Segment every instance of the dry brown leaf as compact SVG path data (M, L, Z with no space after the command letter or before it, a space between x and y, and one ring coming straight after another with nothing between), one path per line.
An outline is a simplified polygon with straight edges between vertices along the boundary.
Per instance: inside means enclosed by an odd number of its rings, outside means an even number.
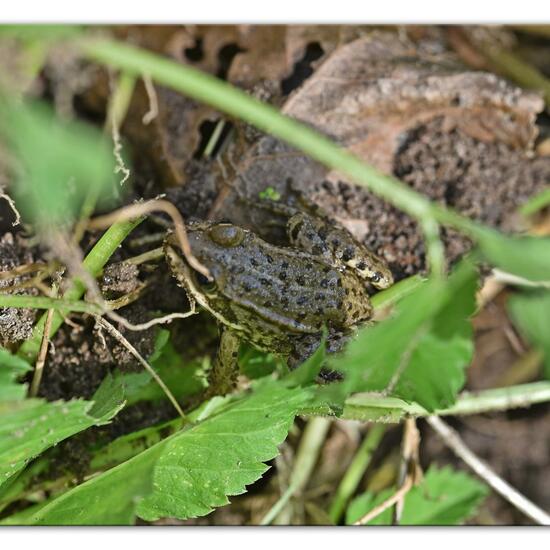
M537 133L535 118L544 105L538 94L522 90L492 74L467 70L441 45L434 47L433 39L416 44L401 35L376 32L337 48L284 104L282 112L315 128L385 173L401 176L420 192L493 225L505 224L510 213L526 195L541 187L550 167L545 165L526 184L516 171L531 170L528 157ZM328 171L324 167L271 136L263 136L244 153L242 145L233 159L239 159L238 176L231 186L252 198L269 186L282 193L285 201L289 181L312 197L375 251L385 257L399 273L412 274L423 267L423 244L415 222L362 189L353 186L340 174ZM257 228L263 225L249 208L243 209L233 193L217 211L237 223ZM464 253L469 245L451 231L445 236L451 244L449 255L453 259ZM496 195L479 197L472 180L479 179L477 172ZM500 189L494 185L503 175L509 180ZM492 157L503 158L500 172ZM518 193L510 205L511 189Z

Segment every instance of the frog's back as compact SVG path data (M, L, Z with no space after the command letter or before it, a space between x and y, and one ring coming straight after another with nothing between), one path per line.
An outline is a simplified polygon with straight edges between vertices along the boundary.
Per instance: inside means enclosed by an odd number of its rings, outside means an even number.
M226 267L233 274L227 281L224 293L231 302L256 314L266 321L291 332L319 332L324 324L330 326L343 327L348 325L350 308L356 310L347 304L349 293L364 291L360 283L361 290L350 285L348 276L314 256L270 245L251 235L243 244L242 263Z
M215 288L211 290L204 288L209 307L223 324L260 346L281 348L289 334L320 334L324 325L330 330L346 330L371 317L371 308L368 294L362 281L352 272L338 269L321 258L302 251L270 245L248 230L233 231L233 226L202 224L189 228L189 240L193 252L208 268L215 282Z

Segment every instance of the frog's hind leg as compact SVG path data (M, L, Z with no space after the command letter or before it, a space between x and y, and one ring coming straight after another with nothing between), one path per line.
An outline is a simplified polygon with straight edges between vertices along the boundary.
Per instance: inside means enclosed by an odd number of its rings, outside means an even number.
M233 331L227 330L222 330L221 335L220 342L215 361L209 373L209 386L206 391L205 398L208 399L217 395L224 395L234 390L237 384L238 368L237 358L241 340Z

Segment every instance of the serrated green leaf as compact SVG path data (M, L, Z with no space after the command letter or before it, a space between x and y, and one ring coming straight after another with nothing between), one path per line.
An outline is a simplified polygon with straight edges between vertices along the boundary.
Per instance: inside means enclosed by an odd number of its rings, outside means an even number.
M278 445L283 442L298 410L309 400L309 395L303 388L287 389L278 384L271 383L239 402L170 441L155 467L153 494L139 502L137 514L149 522L163 517L189 518L208 514L213 508L229 503L227 496L241 494L269 468L263 463L278 455Z
M44 225L65 223L75 218L81 207L83 200L91 195L104 198L106 192L113 188L113 156L105 139L95 128L79 122L63 122L44 104L38 102L17 104L0 99L0 128L9 128L9 132L4 132L3 138L12 149L17 162L18 178L14 190L17 206L24 215Z
M344 381L340 386L345 394L360 392L380 392L409 401L415 401L429 411L450 406L454 401L465 380L464 369L469 364L473 352L472 331L469 319L475 308L475 291L477 284L477 276L474 268L469 262L465 262L445 281L433 280L419 287L400 302L396 314L375 326L362 329L343 354L330 359L329 366L344 373Z
M545 237L523 236L506 236L496 231L485 228L479 228L476 232L476 238L480 249L485 258L494 266L508 273L513 274L534 282L550 280L550 239Z
M71 490L38 511L29 523L39 524L86 525L131 523L135 514L147 520L168 517L188 518L209 513L213 508L228 503L227 496L243 493L247 485L257 480L268 469L264 462L276 456L278 445L284 440L297 412L310 398L309 391L300 388L290 389L278 382L263 382L250 396L225 406L218 412L193 426L164 440L126 462Z
M27 384L16 383L17 378L33 369L25 360L11 354L5 348L0 348L0 403L4 402L20 400L26 396L27 390ZM2 410L0 405L0 412Z
M470 517L488 493L488 488L484 485L465 473L456 471L449 467L445 467L441 469L432 466L419 486L413 487L405 497L403 510L400 525L457 525L462 523ZM388 489L378 494L366 493L354 499L348 508L346 518L346 524L352 524L358 520L393 494L394 489ZM391 525L393 509L389 508L366 525Z
M542 350L545 358L545 374L550 380L550 291L546 291L526 292L512 296L508 303L508 308L514 322L524 337L534 346Z

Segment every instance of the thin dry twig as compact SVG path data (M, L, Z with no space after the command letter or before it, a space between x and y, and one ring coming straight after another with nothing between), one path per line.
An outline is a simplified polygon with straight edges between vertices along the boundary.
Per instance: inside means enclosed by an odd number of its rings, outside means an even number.
M13 228L14 227L20 224L21 217L19 212L16 207L15 203L11 197L6 193L3 190L1 186L0 188L0 199L5 199L8 204L15 215L15 219L12 223Z
M374 508L354 523L353 525L364 525L404 498L406 494L410 491L414 484L414 475L411 471L407 476L402 486L391 496L379 505Z
M113 143L113 154L116 164L115 163L114 173L117 174L122 173L122 178L119 183L121 187L123 186L130 177L131 173L125 163L121 153L122 149L122 146L119 129L119 125L115 119L115 115L113 112L112 118L111 131L111 135Z
M173 394L155 371L128 340L111 324L100 316L98 315L94 315L96 322L102 327L106 329L108 333L122 344L141 364L158 384L183 420L186 416Z
M182 251L191 267L206 277L210 282L212 278L207 268L196 259L191 250L187 236L184 222L180 213L172 203L163 199L155 199L153 200L124 207L106 215L97 217L90 221L89 227L97 229L109 227L118 222L143 216L155 211L161 211L167 214L173 220L175 233Z
M149 108L148 112L143 115L142 119L142 123L146 125L150 124L159 114L158 102L156 91L152 80L150 76L146 74L143 74L142 77L147 95L149 100Z
M37 397L46 359L50 337L51 327L54 311L54 309L49 309L46 317L39 354L37 359L33 376L29 392L29 397Z
M399 476L397 485L399 490L406 482L409 471L414 472L413 479L414 483L418 484L422 477L422 471L420 467L419 460L420 433L416 424L416 419L412 418L406 418L404 424L404 430L401 451L401 460ZM404 505L404 493L396 502L393 517L393 523L396 524L400 523Z
M152 319L146 322L137 324L133 324L129 322L125 319L117 315L117 319L122 319L126 323L122 323L127 330L138 331L146 330L158 324L166 324L170 322L175 319L182 319L187 318L198 313L196 309L196 304L192 303L190 311L183 313L174 313L168 314L164 316Z
M33 397L37 396L41 381L47 356L48 349L50 342L50 336L52 323L55 310L52 308L47 311L42 338L41 343L34 370L33 377L29 391L29 397ZM62 272L58 271L56 274L55 279L49 290L49 294L52 298L56 298L58 295Z
M12 269L8 271L0 271L0 280L7 280L19 277L19 276L37 271L40 271L44 269L48 271L48 274L52 272L57 269L55 266L50 268L47 264L40 262L26 264L17 266Z
M468 448L455 430L436 416L430 416L426 420L450 449L460 458L487 484L516 508L537 523L543 525L550 525L550 515L529 500L499 476L483 461Z

